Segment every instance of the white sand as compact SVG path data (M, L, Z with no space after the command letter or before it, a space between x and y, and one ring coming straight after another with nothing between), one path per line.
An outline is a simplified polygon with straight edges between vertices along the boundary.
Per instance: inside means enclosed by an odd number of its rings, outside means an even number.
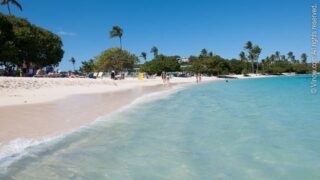
M170 80L170 85L163 85L161 78L140 81L136 79L130 78L120 81L116 81L108 79L51 79L29 78L16 78L0 77L0 112L1 116L0 121L0 149L2 144L6 144L16 139L23 138L39 140L39 139L57 136L92 122L100 116L106 115L115 111L124 106L128 105L136 99L144 95L161 91L169 90L174 86L184 84L195 84L195 78L174 78ZM204 77L203 81L209 81L216 80L216 78L208 78Z
M124 106L129 104L138 98L146 94L167 90L177 85L188 84L196 84L196 77L188 78L172 78L169 85L163 85L161 78L151 79L147 79L140 81L136 78L127 78L126 80L116 81L109 79L78 79L60 78L56 79L50 78L20 78L0 77L0 149L2 144L6 144L16 139L22 138L33 139L39 139L57 136L94 121L97 117L105 115L115 111ZM254 75L250 77L245 77L241 75L232 75L238 79L249 78L261 78L270 76ZM215 77L203 77L201 81L205 82L217 80Z
M115 81L110 79L83 79L79 78L75 79L67 78L20 78L0 77L0 107L3 106L13 105L30 104L47 102L67 97L67 96L81 94L87 94L102 93L120 91L142 87L160 85L164 84L160 78L154 79L147 79L140 81L136 78L128 78L124 80L119 81ZM195 83L195 78L172 78L169 83ZM204 77L203 81L215 80L217 78L211 77Z

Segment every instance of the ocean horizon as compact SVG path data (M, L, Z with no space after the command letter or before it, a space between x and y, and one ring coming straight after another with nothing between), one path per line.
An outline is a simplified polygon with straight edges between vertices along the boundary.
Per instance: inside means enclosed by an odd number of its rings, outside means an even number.
M311 95L310 90L311 75L289 77L276 77L222 81L218 81L190 86L150 95L137 100L129 106L107 116L101 117L91 124L80 128L62 137L38 143L10 156L4 157L0 160L0 179L152 179L320 179L320 127L319 116L320 100L319 95Z

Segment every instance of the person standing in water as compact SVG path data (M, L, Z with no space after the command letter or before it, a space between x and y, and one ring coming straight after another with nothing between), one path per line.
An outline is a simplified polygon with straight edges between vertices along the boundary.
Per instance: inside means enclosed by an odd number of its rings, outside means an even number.
M163 84L165 84L167 79L166 74L165 72L162 72L161 77L163 81Z
M197 73L196 76L196 83L199 83L199 78Z
M199 73L197 74L196 75L196 82L199 83L201 82L202 78L201 76L203 76Z
M170 74L166 74L166 81L168 85L170 82Z

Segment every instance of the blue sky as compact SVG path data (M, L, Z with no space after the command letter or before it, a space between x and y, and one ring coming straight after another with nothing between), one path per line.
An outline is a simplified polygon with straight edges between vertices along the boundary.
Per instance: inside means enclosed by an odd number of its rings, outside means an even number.
M185 57L192 55L198 55L202 48L206 48L211 51L226 58L238 58L239 52L243 50L244 43L249 40L263 48L262 58L278 50L284 54L292 50L298 59L303 51L309 54L311 26L311 4L315 3L319 4L319 0L265 0L261 1L253 0L162 0L123 0L119 1L99 0L92 0L88 1L82 0L19 0L24 9L21 13L16 8L12 8L15 15L26 18L35 24L60 35L64 43L65 55L59 67L64 70L72 69L69 59L74 56L77 61L77 69L82 61L92 58L100 54L105 49L119 45L118 39L110 39L108 33L114 25L120 25L124 30L123 44L125 49L138 55L143 51L148 52L148 58L153 58L150 52L151 46L157 46L160 53L168 55L179 55ZM0 7L1 12L7 13L6 7Z

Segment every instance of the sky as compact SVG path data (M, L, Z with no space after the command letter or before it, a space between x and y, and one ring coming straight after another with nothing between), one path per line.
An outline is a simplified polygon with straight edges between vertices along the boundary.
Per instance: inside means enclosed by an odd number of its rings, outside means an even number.
M192 55L198 55L203 47L225 58L236 58L243 49L245 42L249 40L258 45L262 48L261 59L279 50L283 55L292 50L298 59L303 52L310 54L311 42L311 4L320 4L320 0L201 0L93 0L18 0L23 7L23 12L12 6L13 15L28 19L31 23L49 30L60 36L64 44L63 48L65 52L64 57L59 66L60 70L68 70L73 68L69 60L73 57L77 60L76 69L80 66L82 61L96 57L105 50L119 45L119 39L110 39L109 32L114 25L118 25L124 29L123 48L139 56L142 51L148 52L148 59L153 59L150 50L153 46L158 47L159 53L167 55L179 55L186 58ZM7 13L6 7L0 7L0 12Z

